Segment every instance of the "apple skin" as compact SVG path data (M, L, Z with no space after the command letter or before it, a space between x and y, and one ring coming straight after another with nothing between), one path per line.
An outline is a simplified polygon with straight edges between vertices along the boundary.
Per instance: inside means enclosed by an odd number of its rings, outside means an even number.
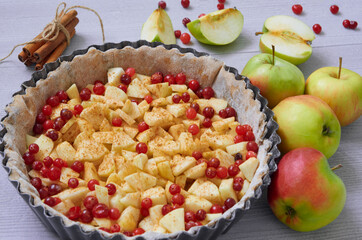
M241 74L246 76L250 79L251 83L259 88L262 95L267 98L269 107L272 108L276 106L280 101L290 96L301 95L304 93L305 82L303 73L294 65L282 59L275 57L273 66L273 56L270 54L263 53L255 56L250 59L244 68Z
M284 155L278 165L278 170L273 174L271 184L268 189L268 202L274 214L279 220L292 229L303 232L316 230L327 225L337 218L341 212L345 204L346 198L346 189L343 182L330 168L326 157L320 152L312 148L298 148Z
M347 69L342 68L340 78L338 80L338 67L325 67L317 70L312 73L307 80L306 85L306 94L312 95L320 98L326 102L334 111L342 127L345 126L357 120L362 115L362 78L359 74Z
M314 148L320 151L329 159L336 151L339 145L341 134L341 129L340 124L333 110L323 101L315 96L307 95L300 95L298 96L288 97L280 102L273 110L275 119L279 126L277 132L281 138L281 144L278 146L282 153L286 153L294 149L302 147L309 147Z

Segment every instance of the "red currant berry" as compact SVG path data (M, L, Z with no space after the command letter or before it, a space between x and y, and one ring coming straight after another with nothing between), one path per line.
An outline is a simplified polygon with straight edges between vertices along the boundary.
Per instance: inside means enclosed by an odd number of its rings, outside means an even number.
M318 24L314 24L312 28L313 28L313 31L317 34L318 34L322 31L322 27Z
M169 188L169 191L171 195L173 195L177 194L181 192L181 187L177 184L171 184Z
M204 159L205 158L201 158L197 160L197 165L198 165L202 163L206 163L207 166L208 160Z
M257 157L256 153L252 151L248 151L246 155L246 160L253 157L257 158Z
M54 122L51 120L46 120L43 124L43 128L46 132L49 128L50 129L54 128Z
M300 15L302 13L303 9L303 8L300 4L296 4L292 6L292 10L296 15Z
M158 72L156 73L154 73L151 77L151 84L155 84L162 83L163 81L163 76Z
M188 18L186 17L185 17L184 19L183 17L182 24L186 27L188 26L186 25L192 21Z
M227 118L227 116L228 118L227 113L225 109L223 109L219 111L219 116L222 118Z
M174 76L170 74L166 75L164 78L164 82L168 82L170 84L168 85L176 84L176 81Z
M183 44L188 44L189 43L191 38L189 34L188 33L184 33L180 36L180 40L181 40Z
M65 124L65 121L60 117L56 118L54 121L54 125L53 125L55 130L60 131Z
M93 92L97 95L103 95L105 91L105 87L102 83L98 83L94 85L93 88Z
M50 196L55 195L61 192L62 191L62 187L60 185L56 184L52 184L48 187L48 191Z
M185 230L187 231L191 228L197 226L195 222L194 221L190 221L186 223L185 226Z
M56 158L53 163L53 165L61 169L65 164L64 162L66 162L60 158Z
M111 208L110 210L109 208L109 217L111 220L115 220L119 219L120 215L120 213L119 209L115 208Z
M118 117L114 117L112 120L112 125L116 127L121 127L123 122L122 119L123 118Z
M246 141L254 141L255 139L255 137L252 131L247 131L244 138Z
M188 0L181 0L181 4L184 8L188 8L190 4L190 1Z
M228 172L229 176L233 177L237 175L240 171L239 167L236 165L230 165L228 168Z
M199 151L195 151L192 153L192 157L193 157L197 160L201 159L202 157L202 153Z
M208 167L205 171L205 174L207 178L212 178L216 177L216 169L212 167Z
M200 85L198 81L196 80L191 80L190 82L189 80L188 86L191 90L195 92L199 89Z
M52 113L52 107L49 105L44 105L42 109L42 113L47 116L50 116Z
M29 153L34 154L38 153L39 151L39 146L35 143L31 143L33 144L30 144L28 148L29 152Z
M90 223L93 219L93 217L91 211L87 209L83 209L85 210L82 210L79 218L81 222L86 223Z
M349 28L350 26L350 21L346 19L343 21L343 25L345 28Z
M36 123L43 124L47 119L46 115L42 112L41 112L37 115L36 119Z
M46 187L40 187L42 188L38 189L39 195L41 199L43 199L49 196L48 188Z
M81 208L78 206L73 206L75 207L71 207L68 212L67 215L69 219L75 221L76 219L77 221L80 216L81 212Z
M177 74L175 78L176 82L176 83L180 85L185 84L186 80L186 75L182 72L181 72Z
M205 210L203 209L199 209L196 213L196 219L200 221L202 221L206 218L206 214L207 214Z
M81 90L79 94L82 101L88 101L90 99L91 95L91 93L92 93L90 89L86 88L85 88Z
M89 179L88 185L87 183L88 188L90 191L94 191L95 189L95 185L99 185L99 181L95 179L91 179L90 181Z
M216 170L217 177L221 179L223 179L227 178L228 174L228 169L224 166L219 166Z
M176 94L172 96L172 101L177 104L178 103L180 102L181 98L181 96L177 94Z
M237 135L234 137L234 141L235 145L237 143L243 142L244 141L244 137L241 135Z
M53 163L53 159L50 157L48 156L43 159L43 163L48 169Z
M225 3L226 0L218 0L219 3Z
M234 158L235 161L243 159L242 158L242 154L241 153L237 153Z
M40 171L43 166L43 163L40 161L34 161L32 164L32 168L37 171Z
M166 8L166 2L164 1L159 1L158 3L158 7L164 9Z
M234 180L233 185L233 189L236 191L241 191L242 189L242 185L243 187L242 183L238 182L235 182Z
M53 166L51 167L50 168L48 173L48 177L49 179L54 181L59 180L61 173L61 169L57 167Z
M189 210L190 211L186 211L184 214L184 218L185 222L196 221L196 215L193 211Z
M217 3L217 9L220 10L224 9L224 4L223 3L219 3L218 5Z
M171 202L174 204L183 205L185 201L185 199L183 195L179 193L178 193L174 195L173 195L171 199Z
M204 88L202 92L203 98L208 99L212 98L212 96L213 98L215 94L213 89L211 87L207 87L205 88Z
M50 171L49 168L45 167L41 167L43 168L40 170L40 175L41 173L42 177L47 178Z
M179 30L175 30L174 33L176 38L180 38L181 34L181 31Z
M44 203L52 207L56 205L56 201L54 197L48 197L44 199Z
M165 215L172 211L172 206L167 204L165 206L164 204L161 210L162 210L162 215Z
M246 125L238 125L235 130L237 131L235 132L239 135L241 135L245 136L247 131L252 131L252 129L250 125L244 124Z
M108 188L108 195L114 195L116 193L117 189L115 185L111 183L108 184L104 187Z
M187 109L186 113L186 117L189 119L194 119L196 117L197 113L195 109L194 108L191 108Z
M145 217L149 216L149 209L143 208L142 209L141 207L140 212L143 217Z
M115 233L120 232L120 225L116 223L114 224L110 227L110 231L111 233Z
M216 204L214 204L210 209L210 213L223 213L222 207L220 205Z
M239 166L246 161L242 160L241 158L240 160L236 160L235 163L235 165Z
M220 165L220 160L217 158L211 158L208 162L208 167L218 168Z
M212 126L212 120L209 118L205 118L202 124L204 126L202 127L209 128Z
M234 180L234 182L238 182L242 184L244 183L244 179L240 177L235 177Z
M185 103L189 102L190 98L190 96L188 92L184 92L181 96L181 98L183 101Z
M235 109L231 107L228 107L225 109L227 113L227 117L229 118L230 117L236 117L236 113Z
M83 203L86 209L92 210L94 206L98 204L98 201L96 197L94 196L87 196L83 201Z
M39 190L40 188L41 190L42 184L42 180L40 178L36 177L31 179L31 183L35 188Z
M246 146L246 148L248 151L252 151L256 153L258 152L258 146L256 142L254 141L249 141Z
M203 13L199 15L198 18L200 18L206 15L206 14Z
M144 122L140 122L138 125L138 131L141 132L145 131L145 130L149 129L149 127L147 123L143 121Z
M83 106L79 104L78 104L74 106L74 110L77 115L80 115L83 110Z
M232 208L236 203L235 199L231 198L227 198L224 203L224 206L228 209Z
M127 85L121 84L117 87L119 88L126 93L127 93L127 87L128 89Z
M53 96L49 97L46 101L46 103L52 107L56 107L60 104L60 100L58 96Z
M121 83L127 85L129 85L130 84L132 80L130 76L126 74L123 74L121 77Z
M99 218L107 218L108 216L109 209L108 208L105 204L99 203L95 205L92 209L92 213L94 217Z
M149 104L153 101L153 97L150 95L146 95L144 98L145 101Z
M205 107L203 111L203 115L207 118L211 118L213 117L215 112L213 108L211 107Z
M80 161L76 161L71 165L71 169L75 171L76 172L81 173L84 169L84 164Z
M330 8L331 13L333 14L337 14L339 10L339 7L336 5L331 5Z
M195 93L198 97L199 98L203 98L203 89L199 88L201 89L198 89Z
M125 72L125 74L126 74L131 77L133 77L135 73L135 69L133 68L127 68ZM161 2L163 2L162 0Z
M196 112L198 112L200 108L199 104L195 103L191 103L190 107L195 109Z
M147 153L148 149L147 145L146 144L146 143L141 142L136 145L136 150L138 154L143 153Z
M200 130L198 126L195 124L193 124L189 126L188 131L189 132L193 135L197 135L198 134Z
M26 165L32 165L34 163L35 159L34 155L28 152L25 152L23 155L23 159Z
M43 128L42 124L36 123L33 128L33 131L35 135L41 134L43 132Z
M141 234L145 233L145 230L142 228L136 228L133 232L133 236L141 235Z
M350 23L349 28L352 29L356 29L358 25L359 24L355 21L350 21Z
M141 203L141 207L147 209L151 208L153 203L152 204L152 199L150 198L146 198L142 199Z
M78 187L79 183L78 179L76 178L69 178L68 183L68 185L70 188L74 188Z
M69 99L68 95L65 91L61 90L62 91L58 91L56 94L56 95L59 99L61 101L65 101L63 100L67 101Z
M57 141L59 136L57 131L56 130L52 130L52 129L48 131L47 131L45 135L51 139L53 140L51 141Z

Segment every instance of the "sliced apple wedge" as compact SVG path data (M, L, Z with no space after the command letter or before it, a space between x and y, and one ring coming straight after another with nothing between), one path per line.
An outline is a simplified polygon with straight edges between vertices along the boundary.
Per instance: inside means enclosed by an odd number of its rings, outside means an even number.
M242 30L244 21L244 17L239 10L232 8L217 11L210 13L187 24L187 26L192 35L199 41L206 44L215 45L225 45L230 43L234 41L240 34Z
M158 8L153 12L144 24L142 28L141 34L141 38L150 42L162 42L166 44L176 44L176 39L174 33L173 26L172 28L172 23L166 11L161 8Z
M260 48L262 52L272 54L272 45L276 46L275 47L275 56L279 57L296 65L300 64L308 60L312 53L312 48L310 44L315 39L315 35L311 29L306 24L299 20L293 17L282 15L276 15L278 16L269 17L264 23L263 29L263 33L260 40Z

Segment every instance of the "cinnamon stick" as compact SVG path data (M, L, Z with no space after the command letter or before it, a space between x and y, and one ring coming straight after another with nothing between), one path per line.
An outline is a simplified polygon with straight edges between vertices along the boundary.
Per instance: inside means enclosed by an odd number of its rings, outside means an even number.
M18 55L18 59L22 62L25 62L26 61L28 57L26 53L23 51L19 53L21 54Z
M39 63L64 41L66 38L65 34L63 32L59 32L59 34L56 40L47 42L38 49L35 51L33 55L37 63ZM78 18L75 18L64 28L68 29L66 30L71 33L74 29L77 24L78 24L79 20Z
M27 66L28 67L35 63L35 59L33 58L29 58L24 62L25 66Z
M35 70L39 70L42 69L44 64L47 63L56 61L61 55L63 53L67 46L67 42L66 40L62 42L50 55L45 58L41 62L36 64L35 69ZM75 34L75 30L70 33L70 38L72 39Z
M23 47L23 51L25 52L28 57L31 57L35 51L41 47L47 41L39 41L39 42L28 44L27 45ZM71 10L63 16L61 20L61 24L65 26L71 22L77 15L77 11L75 10ZM41 38L42 37L42 33L38 34L33 40L36 40Z

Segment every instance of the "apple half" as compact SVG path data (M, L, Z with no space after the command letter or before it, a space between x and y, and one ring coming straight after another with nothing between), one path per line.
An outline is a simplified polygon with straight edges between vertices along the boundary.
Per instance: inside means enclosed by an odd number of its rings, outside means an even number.
M152 13L144 24L142 28L141 34L141 38L150 42L162 42L166 44L176 44L176 40L171 20L166 12L166 11L161 8L158 8Z
M244 18L240 11L233 8L226 9L220 10L210 13L187 24L187 26L191 34L200 42L211 45L225 45L235 41L242 31L244 22Z
M260 48L262 52L272 54L272 45L276 46L275 47L275 54L276 56L292 63L296 65L300 64L308 60L312 53L312 48L310 44L315 39L315 35L311 29L307 25L301 21L293 17L282 15L278 15L270 17L264 22L263 31L262 35L260 39Z

